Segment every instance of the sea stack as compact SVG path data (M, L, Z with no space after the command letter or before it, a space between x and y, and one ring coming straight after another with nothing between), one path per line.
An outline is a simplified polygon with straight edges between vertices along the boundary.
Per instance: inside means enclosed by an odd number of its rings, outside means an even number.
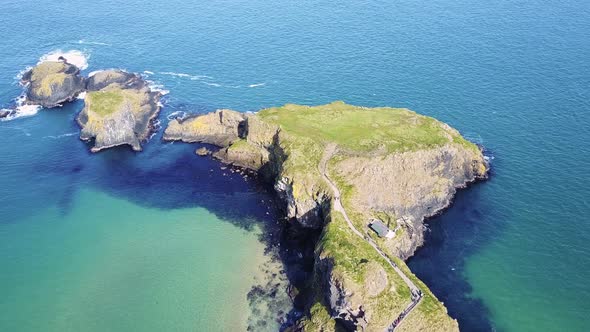
M80 74L80 69L74 65L67 63L67 61L44 61L25 73L20 81L28 86L25 98L25 103L28 104L40 105L46 108L51 108L60 106L64 103L74 100L85 88L84 78Z
M85 106L77 118L78 123L82 129L80 136L81 140L89 141L93 140L92 153L108 148L121 145L129 145L135 151L142 151L141 142L148 138L153 129L152 122L157 116L160 109L159 102L161 94L150 89L147 83L140 75L119 70L107 70L96 73L87 79L86 88Z

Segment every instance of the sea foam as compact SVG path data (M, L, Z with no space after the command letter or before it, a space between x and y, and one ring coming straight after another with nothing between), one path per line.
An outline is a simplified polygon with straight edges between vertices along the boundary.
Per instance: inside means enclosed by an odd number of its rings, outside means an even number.
M147 84L148 82L148 87L153 91L159 92L162 96L167 95L170 91L165 89L163 85L150 80L146 80Z
M80 133L76 132L70 132L72 133L68 133L57 135L52 135L44 136L43 138L57 139L67 137L76 136Z
M205 75L193 75L184 73L170 72L159 72L159 74L182 78L187 78L191 80L211 79L213 78L213 77Z
M78 67L79 69L83 70L88 68L88 61L89 55L81 51L77 50L64 51L60 50L56 50L42 56L39 60L38 64L47 61L58 61L60 57L65 58L69 63L74 65Z
M101 42L89 41L82 39L78 41L78 44L93 45L109 46L113 46L110 44Z
M39 105L33 105L25 104L25 98L26 100L24 93L15 99L15 107L10 109L2 109L2 111L7 111L11 113L0 121L8 121L23 117L35 116L42 107Z

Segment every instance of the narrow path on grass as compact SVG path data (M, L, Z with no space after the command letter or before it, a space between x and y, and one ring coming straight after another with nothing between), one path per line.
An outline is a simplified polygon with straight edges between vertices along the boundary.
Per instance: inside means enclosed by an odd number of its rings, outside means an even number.
M329 177L326 172L326 166L328 161L330 160L337 150L337 145L332 143L326 147L323 155L318 167L322 176L332 189L334 196L333 209L342 214L352 232L362 239L367 242L382 256L401 278L410 289L412 301L400 314L393 323L389 325L387 331L393 331L396 327L400 325L404 318L415 308L422 298L422 292L401 270L376 244L371 238L362 234L354 225L349 218L342 204L340 191L333 181Z

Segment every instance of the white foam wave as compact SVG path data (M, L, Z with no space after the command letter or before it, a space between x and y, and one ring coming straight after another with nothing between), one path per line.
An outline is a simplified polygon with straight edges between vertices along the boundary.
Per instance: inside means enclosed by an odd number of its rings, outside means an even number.
M28 66L26 68L20 71L15 75L14 79L20 83L21 83L21 80L24 74L33 68L34 67Z
M153 75L154 73L154 72L146 70L144 71L143 72L143 73L149 75Z
M167 116L168 121L169 120L172 120L178 118L182 119L186 117L187 115L187 113L183 111L175 111Z
M78 44L94 45L109 46L113 46L110 44L101 42L89 41L82 39L78 41Z
M188 78L191 80L211 79L212 79L212 77L205 75L193 75L184 73L168 72L159 72L159 74L164 75L172 76L182 78Z
M162 96L169 94L170 91L165 89L164 86L164 85L154 82L155 81L146 80L147 84L148 82L148 87L153 91L159 92Z
M210 86L218 87L221 87L221 84L216 83L204 82L202 83Z
M96 70L98 71L93 71L88 74L88 77L91 77L97 74L98 73L102 72L104 70Z
M81 92L79 95L78 93L77 99L82 100L84 100L86 96L87 92L85 91Z
M19 106L18 106L14 109L2 109L2 111L6 111L10 112L10 114L4 118L0 119L0 121L10 121L18 118L25 117L35 116L42 107L39 105L21 105Z
M267 84L265 83L257 83L255 84L251 84L247 86L250 88L252 88L264 86Z
M60 57L64 58L70 63L76 66L82 70L88 68L88 61L89 55L78 50L71 50L65 52L61 50L56 50L42 56L39 60L38 64L47 61L58 61Z
M44 136L43 138L57 139L65 137L75 136L78 135L78 132L73 132L71 133L67 133L58 135L54 135Z

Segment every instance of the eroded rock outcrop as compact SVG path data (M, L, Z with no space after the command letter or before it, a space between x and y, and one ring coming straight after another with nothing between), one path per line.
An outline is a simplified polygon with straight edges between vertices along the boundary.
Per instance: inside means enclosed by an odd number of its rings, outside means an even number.
M153 130L152 122L157 116L160 109L159 100L161 96L159 92L152 91L146 82L139 75L118 70L108 70L97 73L88 79L85 106L77 118L78 125L82 128L80 138L87 141L93 140L95 145L91 148L91 152L97 152L103 149L121 145L130 145L134 151L142 151L141 142L147 139Z
M423 150L373 156L349 156L336 164L334 170L343 180L356 188L354 195L351 199L359 212L369 215L375 212L382 212L392 216L391 224L393 228L399 226L404 228L405 232L395 241L385 242L385 246L398 257L405 259L412 256L417 247L423 245L423 219L434 215L449 205L457 189L465 187L468 183L486 176L487 166L482 154L461 145L449 144L433 149Z
M74 100L85 88L84 78L80 74L80 70L74 65L68 63L65 61L46 61L39 64L24 74L21 80L23 84L28 84L25 103L30 104L40 105L47 108L57 107L66 102Z
M197 116L193 116L183 119L175 119L171 121L165 131L163 138L166 140L179 140L190 143L199 142L211 144L219 146L228 146L245 135L244 128L246 116L244 114L235 111L222 109L212 113Z

